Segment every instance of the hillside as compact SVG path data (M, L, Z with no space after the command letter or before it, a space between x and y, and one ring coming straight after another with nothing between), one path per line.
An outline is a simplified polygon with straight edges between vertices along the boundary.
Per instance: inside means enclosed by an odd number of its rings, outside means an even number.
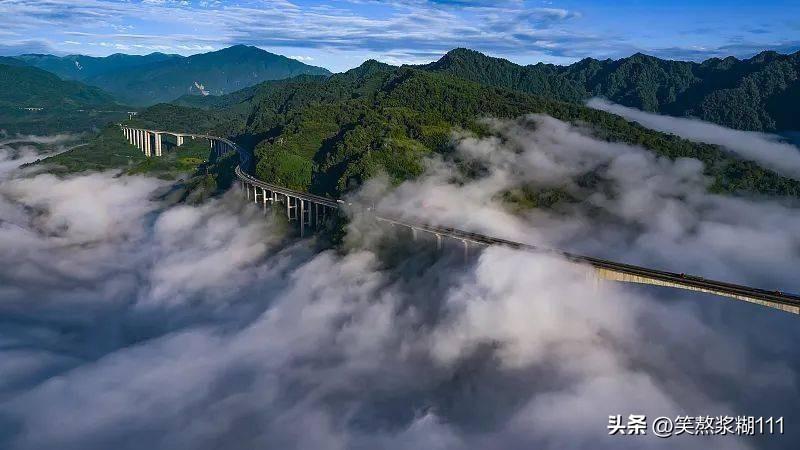
M17 59L29 65L54 73L63 79L83 81L101 74L119 70L132 69L138 66L163 62L183 58L179 55L171 55L160 53L153 53L146 55L130 55L117 53L104 57L95 57L83 55L70 55L61 57L45 54L26 54L15 57Z
M748 130L769 131L800 130L800 116L794 113L800 97L800 52L789 55L765 52L743 61L732 57L722 59L710 59L701 63L665 60L641 54L622 59L601 61L589 58L568 66L541 64L521 66L500 58L493 58L472 50L457 49L448 53L438 61L421 67L425 70L450 74L484 84L531 93L569 102L579 102L593 96L601 96L621 104L649 111L678 116L692 116L733 128Z
M475 120L488 116L511 118L530 113L543 113L568 122L590 124L599 138L640 145L668 158L693 157L705 162L707 174L715 181L713 189L720 192L753 192L800 196L800 183L777 175L753 163L741 160L717 146L693 143L676 137L646 129L614 115L577 104L557 101L524 93L479 84L450 75L406 67L395 67L373 61L368 61L356 69L324 79L300 78L262 84L245 95L236 94L218 99L219 108L204 109L162 105L145 110L136 120L167 129L193 127L192 131L217 133L235 137L242 145L254 147L257 161L256 173L260 178L294 188L337 197L379 172L384 172L397 182L422 173L424 157L433 153L448 154L452 130L465 129L481 134L487 131ZM235 95L242 101L234 105Z
M326 69L308 65L292 59L249 46L237 45L222 50L185 57L177 55L152 54L146 56L114 55L104 58L94 58L71 56L60 58L51 56L21 57L24 61L60 73L75 77L90 85L99 87L113 94L122 102L133 105L151 105L155 103L170 101L185 95L220 95L239 90L267 80L281 79L303 74L316 75L330 75Z
M110 121L119 121L126 117L126 107L118 104L112 95L100 89L76 81L64 80L49 72L18 62L14 65L0 64L0 128L8 133L37 134L48 134L60 132L75 132L92 130L102 126Z
M105 107L116 104L114 97L100 89L74 81L62 80L57 76L49 72L33 67L22 65L10 65L0 64L0 108L13 108L28 107L70 109Z

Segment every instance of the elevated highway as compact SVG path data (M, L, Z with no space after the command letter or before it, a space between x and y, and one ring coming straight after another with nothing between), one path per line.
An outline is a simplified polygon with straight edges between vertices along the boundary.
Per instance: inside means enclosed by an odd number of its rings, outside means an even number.
M654 285L713 294L772 308L800 315L800 296L775 290L767 290L680 273L676 273L601 259L504 239L453 228L406 221L396 218L383 216L372 211L367 211L376 221L408 229L415 240L420 232L435 237L437 248L441 248L443 238L461 242L466 258L471 246L502 246L527 251L555 255L575 263L592 267L599 278L613 281ZM260 180L246 173L238 166L234 171L248 199L265 206L282 203L288 219L299 224L301 237L308 228L319 228L326 218L346 205L344 201L293 190ZM179 136L208 139L216 152L237 151L243 164L248 161L248 154L231 141L213 136L146 130L150 133L170 134Z

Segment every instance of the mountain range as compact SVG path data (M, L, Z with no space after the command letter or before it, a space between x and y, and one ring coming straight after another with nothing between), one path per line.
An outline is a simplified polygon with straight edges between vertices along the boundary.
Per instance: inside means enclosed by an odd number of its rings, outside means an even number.
M309 65L250 46L237 45L217 51L189 56L172 55L155 53L143 56L116 54L101 58L78 55L59 57L51 55L28 54L16 57L29 65L49 71L64 79L80 81L88 85L98 87L112 94L122 103L138 106L144 106L173 100L185 94L208 95L220 95L238 90L268 80L287 78L302 74L319 75L330 75L326 69Z
M599 60L588 58L567 66L544 64L522 66L504 59L490 57L476 51L465 49L454 49L435 62L421 67L426 70L450 74L479 83L530 93L569 102L582 102L591 97L600 96L620 104L648 111L677 116L691 116L737 129L774 132L800 129L800 116L797 112L797 106L800 102L800 52L788 55L765 51L749 59L740 60L733 57L709 59L701 63L665 60L639 53L617 60Z
M37 134L83 131L95 129L110 121L118 121L126 117L127 107L120 105L114 96L98 88L71 80L63 80L51 72L27 65L23 62L12 58L0 58L0 130L8 133Z
M452 132L459 129L481 135L488 133L480 119L485 117L514 118L533 113L545 114L563 121L590 126L599 138L638 145L666 158L691 157L702 161L713 184L712 189L721 192L750 192L800 196L800 182L780 176L749 161L745 161L717 146L692 142L645 128L612 114L587 107L577 100L569 102L486 83L480 83L424 66L393 66L370 60L355 69L328 77L303 76L285 80L271 81L221 97L197 99L184 97L172 104L160 104L147 109L134 119L133 125L233 136L243 146L254 148L256 174L259 178L296 189L338 197L379 173L386 173L395 183L414 177L423 171L425 157L436 154L447 155L452 145Z
M451 75L485 85L503 88L572 103L582 103L589 98L599 96L623 105L674 116L691 116L737 129L773 132L788 132L800 130L800 116L794 112L800 99L800 52L784 55L773 52L763 52L749 59L713 58L701 63L665 60L638 53L618 60L599 60L588 58L567 66L547 64L521 65L472 50L460 48L452 50L433 63L414 67L421 70ZM301 75L326 77L332 75L325 69L312 66L250 46L238 45L221 50L187 57L158 53L142 56L115 54L107 57L35 55L0 58L0 65L28 65L51 72L65 80L73 80L102 89L115 97L118 103L137 106L146 106L183 97L178 103L202 106L218 102L213 97L248 88L264 81L286 79ZM211 96L209 101L199 100L205 96ZM33 97L42 96L31 91Z

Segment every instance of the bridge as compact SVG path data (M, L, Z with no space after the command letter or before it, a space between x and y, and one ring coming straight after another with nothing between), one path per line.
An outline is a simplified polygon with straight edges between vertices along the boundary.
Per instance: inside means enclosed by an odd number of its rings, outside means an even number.
M416 240L421 232L434 238L437 249L441 249L444 239L455 241L463 246L464 257L468 258L470 247L501 246L537 253L554 255L575 263L593 268L597 278L613 281L661 286L713 294L800 315L800 296L775 290L768 290L703 278L698 276L671 272L611 261L499 238L453 228L406 221L378 214L374 211L367 211L376 221L409 230L412 240ZM288 221L297 221L301 237L305 236L306 229L319 229L327 219L349 204L344 201L293 190L260 180L246 173L240 166L236 167L235 174L247 199L266 208L282 202ZM242 165L249 162L249 155L230 140L207 135L144 130L122 127L131 143L143 150L147 156L151 155L137 144L141 139L132 141L131 137L146 133L208 139L211 143L211 148L219 155L229 151L238 151ZM182 144L183 140L178 140L178 145ZM156 156L161 155L160 149Z
M187 139L205 139L209 141L211 149L218 154L223 154L231 151L238 150L236 144L227 139L205 134L184 133L137 128L120 125L122 131L129 143L135 146L140 150L148 157L154 156L158 157L163 155L163 137L169 135L174 136L178 147L184 144Z

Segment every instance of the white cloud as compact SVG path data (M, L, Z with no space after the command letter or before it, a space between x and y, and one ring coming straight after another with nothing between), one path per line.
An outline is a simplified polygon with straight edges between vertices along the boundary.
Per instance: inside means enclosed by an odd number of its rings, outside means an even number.
M750 414L753 410L794 417L798 360L796 317L754 306L696 295L611 284L596 285L588 269L548 256L491 247L464 263L446 250L437 256L431 246L356 218L341 249L320 251L313 239L291 240L282 225L233 192L198 206L164 204L158 194L162 181L97 172L60 179L47 175L24 178L12 171L0 183L0 374L0 447L18 450L41 448L266 448L385 449L418 448L508 449L519 448L665 448L675 443L649 436L634 440L610 439L605 428L608 414ZM459 158L487 167L480 178L468 179L449 161L432 161L425 176L392 189L372 183L356 197L367 202L375 194L381 209L407 207L434 222L539 242L609 253L626 259L704 265L707 272L796 282L798 210L783 205L709 195L698 162L659 160L640 148L595 141L583 130L541 115L518 120L488 122L502 139L455 136ZM508 212L496 198L497 194L522 182L538 187L561 186L584 202L550 211ZM750 448L752 440L730 436L702 440L707 448ZM606 190L587 191L576 181L595 171ZM771 249L756 253L742 241ZM727 239L721 229L748 239Z
M587 102L588 106L616 114L649 128L677 135L693 141L720 145L733 152L745 159L757 162L785 176L800 179L800 148L780 140L778 136L758 132L735 130L697 119L659 115L612 103L600 98L594 98Z

